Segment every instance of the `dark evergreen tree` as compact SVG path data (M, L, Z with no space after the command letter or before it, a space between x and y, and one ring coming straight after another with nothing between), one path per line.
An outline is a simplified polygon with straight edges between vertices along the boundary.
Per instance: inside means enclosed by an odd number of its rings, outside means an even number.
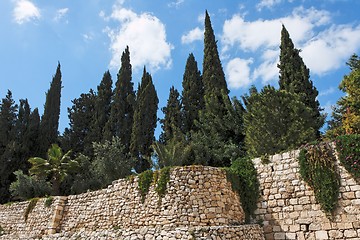
M41 155L40 154L40 116L38 110L38 108L36 108L31 112L30 116L30 120L26 135L27 135L30 143L30 154L29 152L30 157L37 156Z
M179 92L172 86L170 89L169 97L167 102L167 106L161 109L164 114L164 118L160 120L160 122L162 126L163 131L161 134L159 139L161 143L165 144L174 137L175 132L180 132L182 128L182 127L181 104Z
M8 90L6 97L2 99L0 106L0 170L0 203L4 203L8 201L10 197L9 187L12 181L16 179L12 172L16 170L16 165L13 154L15 150L14 141L15 140L14 131L16 123L16 119L18 110L18 107L13 100L11 91Z
M216 96L220 99L222 99L222 90L227 94L229 93L223 70L219 56L217 48L217 43L215 39L214 31L213 31L209 15L206 10L205 17L205 21L204 44L204 48L203 71L203 75L202 77L204 85L205 91L205 95L210 95L214 94Z
M151 146L154 140L154 132L156 127L157 119L158 99L156 91L151 76L144 67L141 83L138 88L136 99L136 107L134 113L134 121L132 130L131 139L130 151L132 155L136 162L135 165L135 169L138 173L150 168L151 164L151 155L152 151Z
M304 104L312 109L313 113L311 114L311 118L313 122L313 128L316 132L317 137L321 136L320 135L320 128L324 125L325 118L320 112L321 110L319 102L316 98L318 97L318 92L312 81L310 79L310 74L309 70L306 66L299 54L300 50L295 48L287 30L283 24L281 34L280 57L280 63L277 65L280 70L279 82L280 90L284 90L288 92L298 94L301 100Z
M205 108L204 97L204 88L202 78L193 54L191 53L187 60L182 84L183 88L182 95L182 104L183 126L183 131L188 137L191 131L196 131L197 129L195 125L195 121L199 120L199 112Z
M83 94L78 98L72 100L73 106L70 108L68 108L69 125L70 127L65 129L62 139L63 150L67 151L71 150L75 155L79 153L90 154L84 150L92 149L92 142L87 142L87 135L89 134L93 116L94 115L95 95L91 89L88 94Z
M62 87L60 63L58 63L57 69L55 75L52 80L50 87L46 95L46 101L44 107L44 112L41 119L41 128L40 126L41 132L41 155L45 157L47 151L51 144L58 142L58 129L60 113L61 89Z
M94 116L93 114L90 130L90 132L87 137L87 142L101 142L104 140L104 136L105 126L109 119L111 108L111 100L113 92L112 91L112 80L110 72L106 71L103 76L101 83L97 87L97 94L95 102L94 111Z
M244 114L245 136L245 144L248 155L252 157L259 157L263 155L271 155L283 151L297 148L303 144L312 141L315 137L316 132L314 131L312 119L311 120L312 109L305 105L298 94L290 93L284 90L277 90L273 87L269 86L265 86L260 93L253 86L250 90L250 95L243 96L246 107L246 113Z
M129 151L130 145L131 134L133 122L134 109L135 97L135 93L133 89L132 76L132 68L130 62L130 57L129 48L127 47L123 53L121 59L121 67L117 76L117 80L116 85L114 92L113 99L111 107L111 112L108 123L106 127L106 131L105 136L106 140L111 140L113 136L119 137L124 147L124 151L127 152Z

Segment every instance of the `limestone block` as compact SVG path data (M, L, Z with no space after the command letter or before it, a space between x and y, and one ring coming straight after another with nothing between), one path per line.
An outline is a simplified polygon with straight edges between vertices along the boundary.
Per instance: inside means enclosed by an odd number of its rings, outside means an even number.
M329 239L327 232L328 231L316 231L315 233L316 239L320 240L325 239Z
M357 233L356 230L352 229L347 229L349 230L345 230L344 233L344 237L346 238L350 238L357 237Z

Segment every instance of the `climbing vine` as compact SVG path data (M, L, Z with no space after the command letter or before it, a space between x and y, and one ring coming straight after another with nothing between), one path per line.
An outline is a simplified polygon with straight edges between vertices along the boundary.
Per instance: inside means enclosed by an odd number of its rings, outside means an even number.
M146 195L148 192L150 187L153 180L153 171L151 170L146 170L138 175L138 186L141 194L142 200L142 204L145 200Z
M30 200L28 205L25 211L24 216L25 221L27 221L28 217L28 216L35 207L39 199L40 198L34 198Z
M322 208L329 217L336 207L338 198L339 190L339 180L340 178L336 168L336 159L333 153L333 149L329 143L324 142L313 145L307 145L301 150L298 158L300 167L300 174L304 181L306 181L309 185L314 191L316 201L320 204Z
M161 199L164 195L165 195L167 183L168 183L170 179L170 175L171 167L169 166L161 169L157 180L157 185L155 189L155 190L158 194Z
M360 178L360 135L358 134L355 134L351 135L345 135L337 137L336 142L335 140L336 145L336 149L339 155L339 159L341 163L345 168L355 179L359 180Z

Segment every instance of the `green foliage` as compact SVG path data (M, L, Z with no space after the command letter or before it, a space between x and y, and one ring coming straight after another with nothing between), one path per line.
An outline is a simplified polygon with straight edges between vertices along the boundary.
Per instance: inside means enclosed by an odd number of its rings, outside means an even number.
M152 182L153 182L153 171L151 170L147 170L145 171L144 171L138 175L138 187L140 191L142 199L142 202L146 201L145 200L146 195L148 192Z
M338 88L346 94L338 100L337 105L333 110L332 118L329 122L329 129L326 133L328 137L333 138L345 134L360 134L360 58L355 53L346 64L350 66L351 72L347 75L345 75Z
M38 176L40 178L44 177L48 177L51 179L52 189L52 195L60 195L60 184L65 178L68 174L77 170L79 166L78 160L72 160L70 157L71 151L66 152L68 153L63 154L62 150L57 144L53 144L48 150L47 159L45 159L38 157L33 157L28 160L33 166L29 169L30 174Z
M245 136L245 142L247 153L252 157L258 157L266 154L270 155L283 151L296 148L307 142L312 141L316 139L316 129L313 128L313 124L311 118L312 110L300 101L298 95L281 90L277 90L273 87L269 86L265 86L259 94L254 86L250 91L250 96L243 96L246 108L246 113L244 114Z
M199 130L192 135L192 143L195 156L195 160L193 163L197 164L215 166L217 167L230 166L232 160L240 156L244 156L244 149L243 144L244 140L243 127L243 117L244 109L239 101L235 99L231 102L227 95L224 92L220 101L216 96L205 97L206 106L205 110L200 112L199 122L197 124Z
M152 151L151 146L155 140L154 133L157 123L157 119L158 99L154 84L153 84L151 75L144 69L142 79L137 92L136 101L136 106L134 114L134 119L131 137L130 152L136 163L134 167L137 173L140 173L151 167L151 157Z
M341 163L346 169L354 178L359 180L360 178L360 135L358 134L351 134L353 135L348 135L338 136L335 141L336 145L336 149L339 155L339 158Z
M225 168L227 175L228 180L232 183L233 190L239 194L243 209L245 213L245 221L249 224L251 217L254 217L254 212L257 207L257 202L260 195L259 190L260 185L257 178L257 172L251 159L247 157L243 158L239 158L232 162L231 167Z
M49 196L45 199L44 206L46 207L50 207L53 202L54 198L53 196Z
M20 170L14 172L14 173L16 177L16 181L12 183L11 182L10 189L11 194L15 199L24 200L25 200L36 197L42 197L48 194L50 194L51 190L51 188L50 184L43 179L41 178L37 178L30 176L26 175Z
M44 107L44 112L41 121L40 128L41 132L40 136L41 140L41 156L45 155L48 148L52 146L50 145L58 141L58 129L60 114L60 108L62 83L61 78L62 78L60 62L58 64L55 75L52 80L50 87L46 95L46 101Z
M35 207L39 199L40 198L34 198L30 200L28 205L24 213L24 217L25 221L26 222L28 218L28 216L32 211Z
M197 129L195 122L199 120L199 112L205 108L204 95L204 88L202 78L195 59L194 54L190 53L186 63L185 71L183 77L182 85L183 89L182 94L182 107L183 127L183 131L187 136L191 135L191 131L196 131Z
M117 179L124 178L131 174L131 170L133 166L133 164L129 156L124 153L124 147L118 137L113 137L111 142L106 140L104 143L93 143L94 151L94 159L92 163L92 167L94 175L99 181L101 187L105 187L113 181Z
M314 191L315 195L315 198L327 215L331 215L337 204L339 191L339 175L336 168L336 159L333 153L332 146L328 143L325 142L314 145L308 145L303 149L301 151L299 155L300 175L311 187Z
M181 105L179 92L172 86L170 89L169 97L167 101L167 105L161 109L164 114L164 118L160 120L161 126L163 131L160 135L159 140L161 143L165 143L165 144L173 138L176 137L174 135L181 131L182 125Z
M166 190L166 186L170 179L170 175L171 167L169 166L161 169L160 172L159 176L157 180L157 184L155 188L155 190L158 194L160 198L164 197Z
M319 113L321 110L319 101L317 100L318 92L312 81L310 79L310 72L303 61L303 60L299 54L300 50L296 49L284 25L283 24L281 34L280 57L280 62L278 65L279 71L280 69L279 84L280 89L290 93L297 94L299 97L300 102L304 103L306 107L309 107L311 113L309 117L310 118L311 126L316 132L316 136L319 137L320 135L320 129L323 125L325 120L325 116Z

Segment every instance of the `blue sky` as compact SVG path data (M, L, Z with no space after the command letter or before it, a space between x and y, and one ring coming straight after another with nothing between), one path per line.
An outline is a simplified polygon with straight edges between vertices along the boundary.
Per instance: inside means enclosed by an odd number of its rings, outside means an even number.
M133 68L133 80L135 88L140 80L143 66L151 73L160 99L159 108L164 107L172 84L181 92L181 83L187 57L192 52L198 62L199 69L202 70L204 17L205 9L209 12L218 43L218 47L231 96L239 97L248 91L249 87L253 84L260 88L266 84L277 86L278 72L276 65L278 61L281 25L285 25L297 48L302 49L301 55L306 65L310 68L311 78L320 93L318 98L323 108L328 112L342 94L337 88L342 78L349 71L345 63L353 53L360 53L360 20L358 16L360 1L356 0L246 0L242 1L224 0L176 0L172 1L154 0L62 0L58 1L36 0L0 0L0 98L4 97L8 88L12 91L14 99L28 98L31 108L38 107L42 114L45 97L59 60L62 66L63 84L61 104L60 131L68 126L67 107L71 106L71 100L96 87L100 82L104 72L109 69L115 82L120 63L121 54L128 44Z

